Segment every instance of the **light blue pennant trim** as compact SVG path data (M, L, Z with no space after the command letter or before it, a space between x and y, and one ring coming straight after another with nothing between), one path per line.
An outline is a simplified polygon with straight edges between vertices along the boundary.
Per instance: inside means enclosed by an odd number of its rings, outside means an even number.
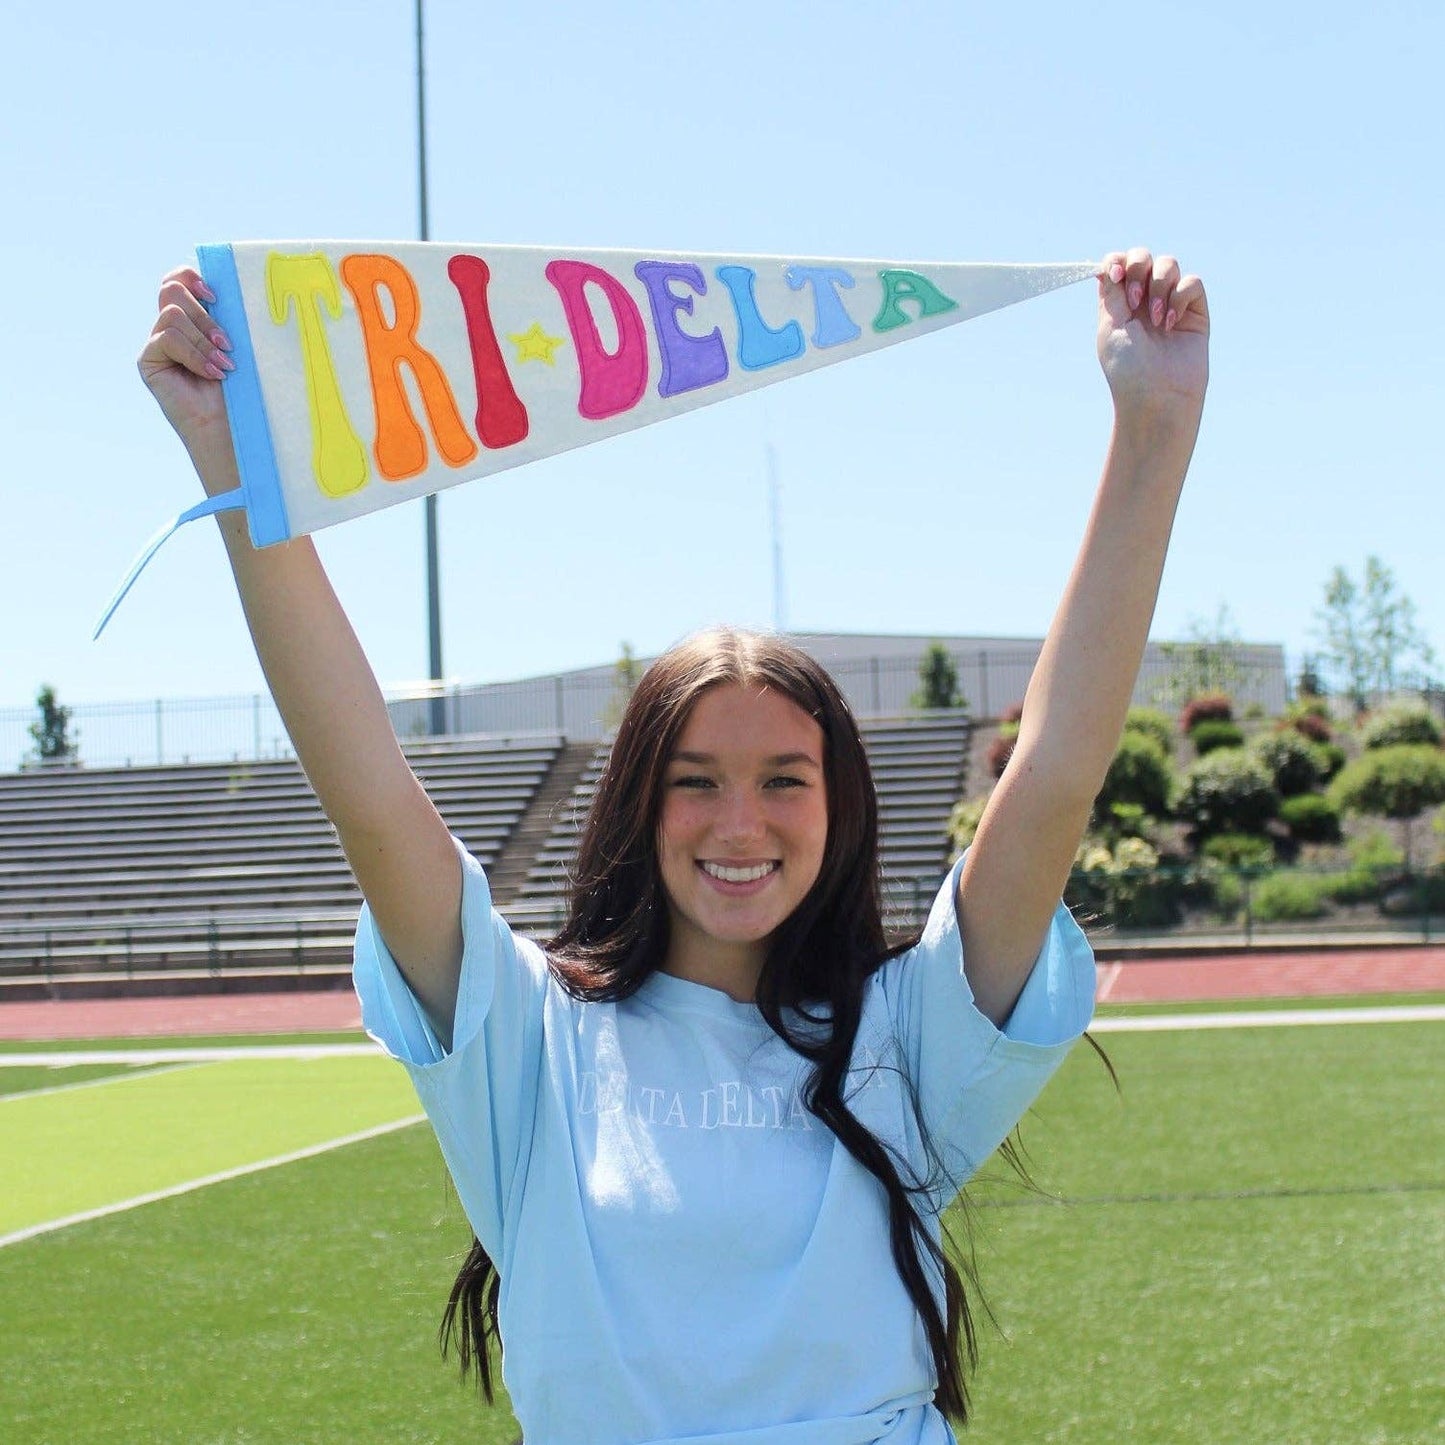
M291 533L234 255L231 245L201 245L196 250L202 276L218 298L207 308L233 344L230 358L237 368L225 377L222 386L253 546L261 547L289 539Z
M168 538L185 523L224 511L245 510L252 544L258 548L288 539L291 535L232 248L228 245L207 245L196 248L201 272L217 299L206 308L231 340L234 369L221 382L241 484L238 489L206 500L182 512L154 535L129 569L103 613L92 637L96 640L148 563Z
M93 640L98 639L111 617L151 559L169 537L185 523L221 512L242 509L245 505L243 491L238 488L229 492L210 497L179 514L156 533L134 562L105 609L93 633Z

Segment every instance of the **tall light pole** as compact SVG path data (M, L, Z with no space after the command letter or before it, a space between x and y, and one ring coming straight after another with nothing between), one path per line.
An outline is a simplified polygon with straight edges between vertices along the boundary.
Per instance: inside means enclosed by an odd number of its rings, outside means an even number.
M433 493L424 498L428 616L429 672L434 691L429 704L429 731L433 737L445 733L445 712L441 681L443 675L439 586L438 531L437 496ZM419 240L429 241L428 189L427 184L423 14L423 0L415 0L419 209Z
M781 490L774 447L769 439L766 446L772 543L773 581L773 630L784 635L787 630L786 594L783 565L783 552L781 518Z

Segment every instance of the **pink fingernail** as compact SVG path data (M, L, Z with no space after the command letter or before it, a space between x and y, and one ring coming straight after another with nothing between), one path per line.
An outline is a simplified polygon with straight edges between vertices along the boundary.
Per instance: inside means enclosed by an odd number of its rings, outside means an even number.
M1176 310L1171 308L1167 314L1165 325L1165 330L1172 330L1176 324L1178 319Z
M216 293L202 280L199 290L201 298L207 301L214 302L217 298Z
M1124 269L1121 264L1116 264L1111 267L1109 275L1112 282L1117 284L1123 281L1124 277Z
M220 367L225 371L230 372L236 369L235 364L231 359L218 351L214 355L214 363Z
M226 335L219 328L211 332L209 338L215 347L228 351L233 349L232 345Z
M223 379L224 373L216 364L209 362L204 367L205 374L211 378L219 381Z
M1128 303L1131 309L1135 309L1139 306L1143 293L1143 289L1141 284L1136 282L1129 287L1127 293Z
M1151 321L1156 327L1160 325L1164 317L1164 305L1162 301L1156 298L1151 305Z

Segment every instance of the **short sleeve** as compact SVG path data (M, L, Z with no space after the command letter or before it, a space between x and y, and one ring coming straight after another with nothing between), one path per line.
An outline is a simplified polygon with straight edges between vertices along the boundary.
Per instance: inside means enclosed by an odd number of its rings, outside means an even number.
M940 887L918 945L885 964L878 973L892 1025L917 1097L920 1116L945 1173L937 1192L940 1208L978 1170L1030 1107L1092 1018L1096 973L1092 949L1080 928L1062 902L1052 918L1046 939L1010 1016L1000 1031L977 1008L965 972L956 901L961 860Z
M503 1258L508 1204L526 1168L543 1056L543 1017L549 975L542 951L528 939L518 939L491 905L490 889L480 864L457 842L464 870L461 917L464 947L451 1049L446 1051L381 936L369 909L363 906L357 928L353 974L365 1031L405 1066L434 1129L468 1219L493 1260Z

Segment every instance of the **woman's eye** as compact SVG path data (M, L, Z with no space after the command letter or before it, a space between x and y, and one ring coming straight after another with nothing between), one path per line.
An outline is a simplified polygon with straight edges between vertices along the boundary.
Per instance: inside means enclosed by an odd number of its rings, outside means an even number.
M781 788L802 787L806 784L803 779L795 776L779 775L769 780L766 786L773 788Z
M699 789L713 786L712 779L702 775L679 775L672 780L672 786L682 788L690 788Z

